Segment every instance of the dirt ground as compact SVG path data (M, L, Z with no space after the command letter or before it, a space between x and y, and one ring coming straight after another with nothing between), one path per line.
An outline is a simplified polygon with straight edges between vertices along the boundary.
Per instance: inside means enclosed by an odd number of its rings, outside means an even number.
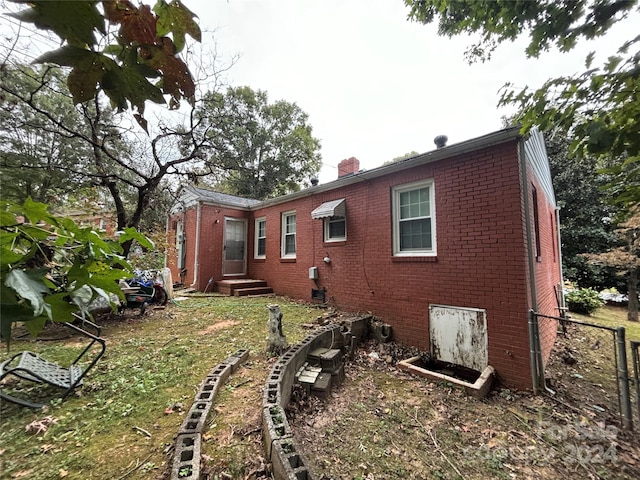
M381 344L370 342L363 345L346 365L346 378L343 384L332 389L330 396L322 400L295 389L287 413L305 464L318 480L432 479L635 479L640 478L640 435L621 429L612 364L613 352L606 334L570 327L567 336L559 336L547 369L547 375L554 390L538 396L497 387L483 400L474 399L452 384L419 378L396 368L396 363L417 353L393 343ZM257 452L261 452L259 393L251 389L236 389L230 402L221 399L220 413L236 416L239 427L212 434L208 441L232 445L239 442ZM259 453L245 466L242 478L249 480L271 478L265 459ZM224 461L207 457L204 479L235 479ZM254 357L248 368L240 371L239 385L247 379L256 380L256 370L269 369L274 359Z
M413 354L394 344L365 344L347 366L346 382L324 401L311 397L294 396L289 411L289 418L308 467L319 479L470 478L580 478L640 478L640 435L622 430L619 420L612 362L613 353L600 333L570 328L568 335L559 337L547 370L554 392L538 396L497 388L486 399L476 400L450 384L417 378L396 368L396 362Z

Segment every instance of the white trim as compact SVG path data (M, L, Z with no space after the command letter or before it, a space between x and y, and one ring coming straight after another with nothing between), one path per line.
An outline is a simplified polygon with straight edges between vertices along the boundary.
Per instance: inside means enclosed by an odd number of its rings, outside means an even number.
M266 259L266 216L254 219L254 259ZM265 253L261 255L259 253L259 242L260 238L265 238ZM264 222L265 228L264 237L259 237L259 223Z
M346 241L347 237L347 227L346 216L343 215L339 216L335 216L327 217L323 219L323 241L326 243L337 242L341 242ZM343 218L345 228L344 232L344 236L338 237L330 238L329 234L330 230L330 224L331 220L336 217Z
M237 277L246 275L247 271L247 219L243 218L231 217L225 216L224 219L223 242L222 261L222 273L223 277ZM228 266L224 264L227 262L238 262L241 260L228 260L226 257L227 248L226 247L227 241L228 225L233 222L242 224L243 236L242 240L243 244L242 272L232 273L226 272L225 267Z
M297 246L297 217L295 209L290 211L282 212L281 217L281 258L296 258ZM294 235L294 249L295 249L293 253L285 253L286 247L286 239L287 235ZM286 231L287 224L286 223L286 218L291 217L291 216L296 217L295 231L291 233Z
M392 187L392 214L393 256L437 256L436 229L435 194L435 189L433 179L429 179L407 184L399 185ZM400 194L411 191L417 190L425 187L429 189L429 202L430 210L429 215L431 230L431 248L427 249L401 250L400 247Z

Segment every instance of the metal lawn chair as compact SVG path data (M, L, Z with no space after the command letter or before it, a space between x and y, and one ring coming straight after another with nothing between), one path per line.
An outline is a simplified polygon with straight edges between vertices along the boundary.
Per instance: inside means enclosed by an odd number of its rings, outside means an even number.
M76 388L81 385L84 377L103 355L106 348L105 340L100 337L101 330L99 326L78 316L83 326L87 325L96 330L95 335L72 323L64 322L63 325L87 337L90 341L82 351L69 366L62 366L45 359L36 353L28 351L19 352L0 364L0 398L24 406L32 408L40 408L46 404L22 398L3 392L3 380L10 376L16 377L20 380L50 385L61 389L61 399L65 398ZM88 365L84 366L81 362L89 353L94 345L101 347Z

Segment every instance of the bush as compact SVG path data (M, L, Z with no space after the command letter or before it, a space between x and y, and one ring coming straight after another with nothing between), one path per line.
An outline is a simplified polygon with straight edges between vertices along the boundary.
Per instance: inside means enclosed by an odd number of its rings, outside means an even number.
M565 298L568 307L571 312L587 315L590 315L605 304L600 298L598 292L589 288L583 288L570 291Z

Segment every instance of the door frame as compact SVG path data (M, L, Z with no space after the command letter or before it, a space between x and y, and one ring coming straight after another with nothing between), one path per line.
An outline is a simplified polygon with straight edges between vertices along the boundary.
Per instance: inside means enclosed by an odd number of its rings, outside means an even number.
M241 277L246 275L247 269L247 220L243 218L229 217L224 216L223 240L222 257L222 277ZM227 246L227 238L228 226L231 222L235 222L241 224L243 229L243 256L242 260L226 260ZM240 272L235 269L231 269L231 272L226 273L230 266L230 262L234 262L233 265L238 266L241 261L242 263L242 271Z

